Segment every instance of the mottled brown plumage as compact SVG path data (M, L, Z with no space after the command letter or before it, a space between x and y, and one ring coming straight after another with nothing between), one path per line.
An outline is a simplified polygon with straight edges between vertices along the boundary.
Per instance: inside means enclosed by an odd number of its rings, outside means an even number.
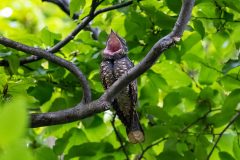
M101 79L105 89L109 88L116 80L133 67L133 63L129 59L126 54L128 52L125 40L121 38L115 33L112 31L109 36L106 47L103 53L103 60L101 64ZM142 128L139 121L138 115L135 108L137 101L137 85L136 80L132 82L126 87L122 90L114 100L112 104L118 116L122 122L126 126L126 130L130 143L139 143L144 140L144 136Z

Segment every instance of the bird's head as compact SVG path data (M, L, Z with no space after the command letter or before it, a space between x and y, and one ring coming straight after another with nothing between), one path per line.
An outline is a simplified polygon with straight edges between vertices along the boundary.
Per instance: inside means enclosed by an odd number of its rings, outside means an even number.
M126 41L115 33L116 32L112 31L111 32L106 43L106 47L103 52L103 58L108 59L117 59L122 57L126 55L128 50L127 48Z

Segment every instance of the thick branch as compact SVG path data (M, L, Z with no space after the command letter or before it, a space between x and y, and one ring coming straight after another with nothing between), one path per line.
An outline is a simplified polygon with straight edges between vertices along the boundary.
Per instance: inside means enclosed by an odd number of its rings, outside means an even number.
M55 112L51 112L42 114L35 113L31 114L31 122L30 126L34 128L36 127L47 126L58 124L62 124L67 122L71 122L88 117L93 115L94 114L102 112L104 110L108 110L110 107L110 103L107 102L103 99L98 99L100 100L93 101L87 104L79 103L76 107L68 109Z
M28 46L14 41L6 38L4 37L0 37L0 44L4 45L4 46L12 48L26 53L34 55L40 57L44 58L50 61L66 68L67 69L77 77L81 84L83 89L83 102L86 103L90 102L91 100L91 92L87 81L85 77L81 71L72 63L56 56L52 54L47 51L38 48L30 47Z

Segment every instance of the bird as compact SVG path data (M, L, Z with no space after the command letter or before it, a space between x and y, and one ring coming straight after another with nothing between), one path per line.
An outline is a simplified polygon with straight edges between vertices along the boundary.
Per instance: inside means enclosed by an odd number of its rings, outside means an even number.
M107 89L117 80L124 74L130 70L134 65L128 57L127 55L128 51L128 48L125 40L112 30L111 30L106 43L106 47L103 51L102 56L102 61L100 65L100 72L101 80L105 90ZM126 128L126 132L128 137L129 142L134 143L140 143L144 141L144 133L141 125L139 119L136 109L138 95L137 97L137 80L133 80L127 87L123 88L120 92L114 99L111 103L117 115Z

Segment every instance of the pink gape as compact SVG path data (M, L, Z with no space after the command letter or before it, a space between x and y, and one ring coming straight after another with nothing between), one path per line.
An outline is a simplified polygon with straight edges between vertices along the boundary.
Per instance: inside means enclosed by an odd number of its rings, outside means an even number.
M109 36L109 38L107 42L106 48L104 49L104 53L109 55L113 55L117 53L122 50L122 45L119 39L115 34L116 33L112 32L111 33Z

